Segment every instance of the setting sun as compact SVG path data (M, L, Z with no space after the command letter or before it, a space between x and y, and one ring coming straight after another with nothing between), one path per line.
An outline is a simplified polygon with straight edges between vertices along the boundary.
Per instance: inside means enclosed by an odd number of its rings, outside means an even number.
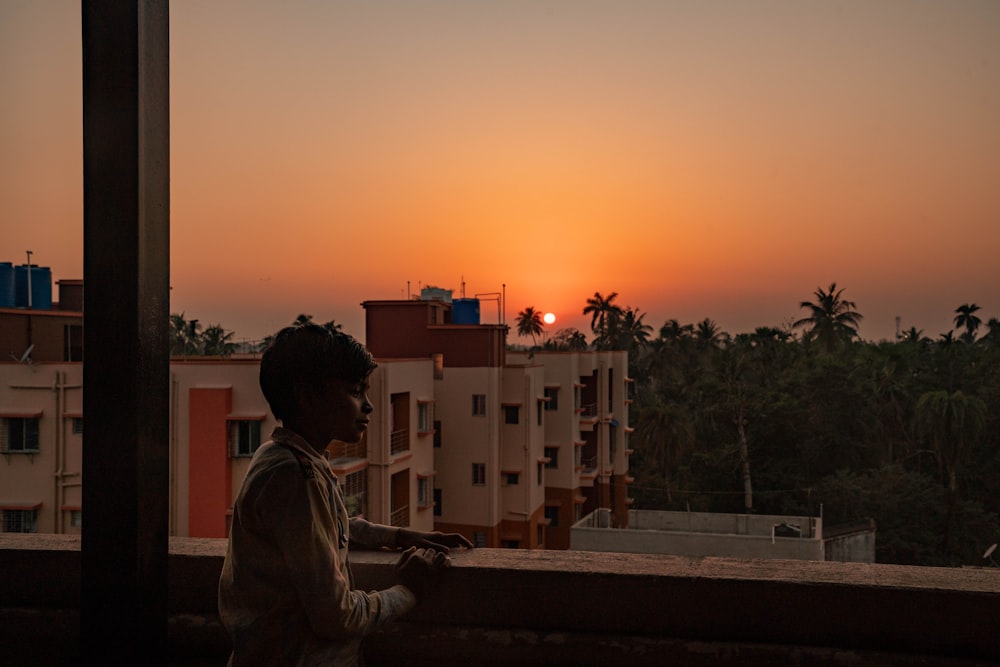
M553 313L549 312L544 314L543 319L546 325L550 325L554 323L556 319L556 317Z

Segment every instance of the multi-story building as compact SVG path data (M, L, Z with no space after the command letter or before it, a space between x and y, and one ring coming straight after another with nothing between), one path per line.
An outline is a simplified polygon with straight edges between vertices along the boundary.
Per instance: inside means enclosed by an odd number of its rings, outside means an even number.
M506 325L479 323L478 302L469 298L449 302L436 294L425 300L365 301L367 346L379 359L432 358L435 364L436 449L435 528L461 532L481 546L569 549L571 524L584 513L599 508L611 508L620 525L627 524L628 476L627 361L626 352L511 352L506 350Z
M350 510L382 524L461 532L480 546L569 549L569 527L583 513L607 507L618 517L627 517L627 360L623 352L507 353L505 325L478 323L478 303L432 299L365 302L367 345L380 364L371 377L371 396L375 409L366 438L359 444L333 443L329 450L331 466L342 483ZM34 344L36 352L0 363L0 500L4 531L78 533L82 522L83 373L81 348L65 360L66 340L75 339L82 314L82 301L73 312L19 307L0 310L0 326L13 344ZM170 535L223 538L228 532L232 505L253 454L277 424L258 386L259 358L239 355L230 358L174 357L170 364ZM32 327L30 340L11 336L25 320L49 322L53 312L66 320L61 327ZM82 281L61 281L63 293L82 297Z
M615 526L627 526L629 504L628 487L630 483L628 435L632 430L628 423L629 390L633 381L627 377L627 353L619 351L539 351L530 352L509 352L507 358L510 365L531 364L543 370L543 387L541 409L544 414L545 517L548 521L548 548L566 549L570 547L570 526L583 516L599 508L609 509Z

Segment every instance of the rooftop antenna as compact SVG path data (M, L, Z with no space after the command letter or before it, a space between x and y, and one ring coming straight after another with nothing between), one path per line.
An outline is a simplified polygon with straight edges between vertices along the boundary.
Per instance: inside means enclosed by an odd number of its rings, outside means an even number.
M28 345L28 347L20 357L12 353L10 354L11 358L20 363L25 363L30 364L32 361L30 356L35 344Z
M988 559L991 564L995 567L1000 567L997 563L992 557L993 554L996 550L999 544L995 543L990 546L986 550L983 555L983 559Z

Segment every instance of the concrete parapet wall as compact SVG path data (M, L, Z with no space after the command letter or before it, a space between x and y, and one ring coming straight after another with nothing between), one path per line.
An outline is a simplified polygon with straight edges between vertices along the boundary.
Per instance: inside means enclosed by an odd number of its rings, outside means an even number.
M1000 569L956 569L831 562L690 558L639 554L479 549L454 554L454 566L433 593L406 619L368 638L366 651L371 665L630 664L760 665L775 664L987 665L1000 661ZM79 540L67 535L0 535L0 644L5 650L5 664L44 664L72 660L79 640ZM226 541L172 538L170 561L171 664L224 665L228 643L215 615L216 588ZM352 553L357 581L362 588L379 588L392 580L394 553Z

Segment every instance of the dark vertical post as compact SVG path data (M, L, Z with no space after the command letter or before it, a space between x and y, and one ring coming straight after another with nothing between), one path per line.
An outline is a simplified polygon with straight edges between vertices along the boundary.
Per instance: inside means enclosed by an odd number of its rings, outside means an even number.
M167 0L82 0L85 327L83 489L81 640L84 664L135 664L166 663L167 611L169 366L167 332L169 311L169 41Z

